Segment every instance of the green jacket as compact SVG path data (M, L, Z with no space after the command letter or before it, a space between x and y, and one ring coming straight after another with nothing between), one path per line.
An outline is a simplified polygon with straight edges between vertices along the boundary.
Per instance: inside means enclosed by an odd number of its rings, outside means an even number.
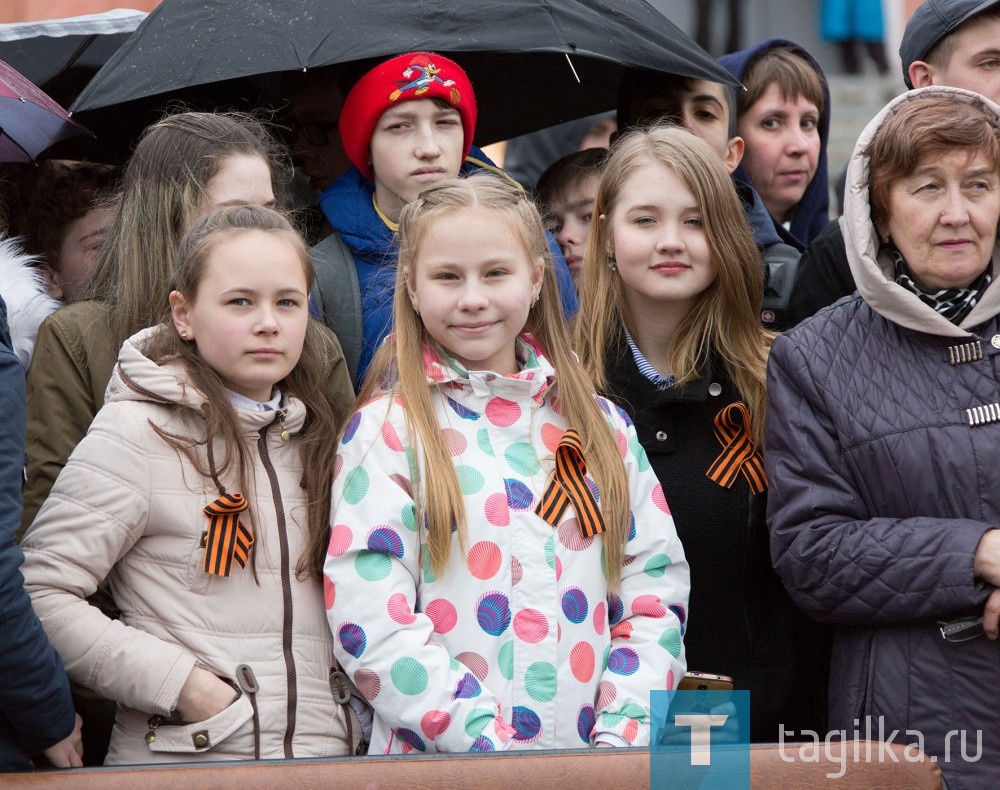
M31 368L27 380L28 417L26 449L28 460L20 538L34 519L71 452L86 433L93 418L104 402L104 393L116 362L118 349L111 347L106 330L108 312L104 303L85 301L62 308L44 320L39 329Z

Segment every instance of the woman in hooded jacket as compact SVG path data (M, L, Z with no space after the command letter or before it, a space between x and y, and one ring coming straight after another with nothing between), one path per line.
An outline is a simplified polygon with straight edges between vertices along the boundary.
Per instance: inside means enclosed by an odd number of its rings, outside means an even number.
M830 684L831 729L873 733L870 737L914 744L937 760L950 787L990 787L1000 771L1000 753L986 740L1000 728L1000 710L989 692L1000 680L997 652L1000 570L1000 291L991 284L997 270L997 230L1000 210L1000 108L979 95L954 88L929 87L896 97L863 131L849 165L845 221L847 251L859 293L825 309L774 341L769 362L764 458L770 485L768 517L775 566L799 606L818 619L836 626Z
M829 197L827 151L830 129L831 101L825 75L816 60L801 46L785 39L769 39L747 49L725 55L718 61L744 83L746 89L737 95L737 133L745 142L744 157L732 175L756 188L772 219L776 230L784 242L803 251L828 222Z

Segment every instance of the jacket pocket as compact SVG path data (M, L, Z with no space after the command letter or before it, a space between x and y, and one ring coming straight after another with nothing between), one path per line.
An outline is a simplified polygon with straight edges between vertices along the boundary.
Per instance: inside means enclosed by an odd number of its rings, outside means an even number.
M196 723L158 726L152 731L156 735L151 741L146 737L151 752L190 753L194 754L209 751L219 746L236 734L240 733L240 740L247 739L247 744L233 742L228 744L227 752L252 754L255 737L255 724L246 725L255 719L255 711L249 695L241 694L235 701L222 711L211 718Z

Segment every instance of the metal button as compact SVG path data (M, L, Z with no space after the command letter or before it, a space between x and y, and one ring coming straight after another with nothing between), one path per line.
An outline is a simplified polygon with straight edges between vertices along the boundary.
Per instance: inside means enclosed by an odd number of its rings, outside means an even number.
M992 337L991 341L991 345L995 348L1000 349L1000 334L997 334Z
M207 731L200 731L193 734L192 738L194 746L199 749L205 748L210 745L209 739Z
M658 431L656 434L656 439L659 441L666 441L668 437L667 433L663 431Z
M716 382L712 382L708 388L709 394L716 397L720 395L722 391L722 388L720 384Z

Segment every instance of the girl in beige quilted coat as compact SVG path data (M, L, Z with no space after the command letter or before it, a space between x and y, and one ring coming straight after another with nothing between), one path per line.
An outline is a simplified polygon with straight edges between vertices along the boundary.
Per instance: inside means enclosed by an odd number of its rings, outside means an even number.
M74 680L119 703L107 764L345 755L352 747L347 686L338 686L319 569L326 543L333 458L342 414L325 376L326 336L307 314L312 274L305 248L285 218L268 208L240 206L220 209L197 221L181 245L169 320L130 338L122 347L104 407L70 459L26 537L24 574L33 605ZM121 621L112 621L85 599L108 574Z

